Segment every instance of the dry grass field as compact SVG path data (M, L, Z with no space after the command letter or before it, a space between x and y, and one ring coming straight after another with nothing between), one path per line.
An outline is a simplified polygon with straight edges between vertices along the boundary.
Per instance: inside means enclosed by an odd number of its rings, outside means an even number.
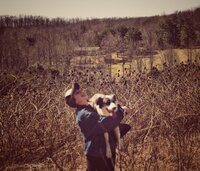
M76 171L85 169L85 160L83 152L83 141L78 127L75 122L74 111L65 105L64 98L64 91L69 88L72 82L78 81L90 96L95 93L99 92L106 93L115 93L120 104L126 105L130 110L122 122L130 124L132 128L123 139L125 147L123 151L117 153L117 161L116 170L119 170L120 157L121 159L122 169L128 171L200 171L200 113L199 109L200 105L200 68L198 64L182 64L164 68L162 71L152 70L148 75L140 74L136 75L130 74L119 79L112 78L105 72L97 70L95 71L89 71L85 69L70 69L67 75L53 79L39 73L25 73L20 76L2 73L0 76L0 161L0 170L13 171L58 171L56 170Z
M200 64L200 49L198 48L196 49L173 49L161 50L157 50L151 55L146 55L136 56L131 59L126 56L124 56L125 58L124 62L120 62L123 61L123 57L116 53L112 53L110 57L112 58L113 62L111 65L111 72L113 77L118 77L118 75L123 76L123 75L127 75L134 71L135 76L138 72L148 73L153 68L151 67L155 67L159 70L163 70L165 67L169 66L173 66L182 63L186 64L189 60L194 63L198 65ZM71 59L71 64L74 65L79 66L80 64L84 67L88 67L99 68L105 70L110 70L109 65L110 65L108 62L108 66L103 65L101 65L105 63L105 56L101 55L93 56L85 55L87 56L75 56L75 57Z
M120 70L120 75L124 74L123 73L123 68L125 68L127 69L125 73L131 68L133 68L135 69L135 73L138 73L138 71L145 72L143 73L148 73L151 69L153 66L160 70L163 70L166 65L171 66L176 65L182 63L186 64L187 62L188 64L188 59L192 62L198 63L199 66L200 62L200 57L199 59L200 53L200 49L174 49L168 50L170 49L166 50L159 50L155 51L156 53L151 56L149 55L138 57L132 59L131 62L125 62L125 64L121 63L113 64L112 67L112 71L113 75L117 75L119 70ZM113 59L118 60L122 60L122 58L121 58L115 54L115 55L112 56Z

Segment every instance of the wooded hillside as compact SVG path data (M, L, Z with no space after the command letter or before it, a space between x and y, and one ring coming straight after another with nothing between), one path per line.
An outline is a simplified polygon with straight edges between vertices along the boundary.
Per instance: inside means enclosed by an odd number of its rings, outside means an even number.
M92 19L85 20L77 19L62 19L60 18L50 19L39 16L0 16L0 67L1 71L23 71L37 62L46 66L57 66L61 63L65 63L67 67L70 65L70 61L75 55L75 49L78 47L100 47L100 53L97 55L109 55L113 52L117 52L122 54L129 58L132 58L138 55L152 54L155 49L192 48L200 46L200 8L176 13L169 15L147 17L135 18L122 18Z

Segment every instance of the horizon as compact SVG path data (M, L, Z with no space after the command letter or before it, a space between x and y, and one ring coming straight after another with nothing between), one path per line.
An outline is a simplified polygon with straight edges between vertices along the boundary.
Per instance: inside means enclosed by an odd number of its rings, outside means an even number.
M162 0L154 0L154 3L148 3L147 0L134 1L128 0L112 0L108 1L104 0L98 1L100 0L86 0L83 2L80 0L62 0L58 1L52 0L44 0L41 2L38 0L19 0L12 3L7 0L0 0L0 16L14 16L18 17L23 16L38 16L51 19L57 18L61 18L65 20L76 19L86 20L89 19L98 19L121 18L131 18L150 17L164 15L169 15L174 13L178 11L185 11L195 9L200 7L200 3L199 0L190 0L190 3L186 0L175 0L177 1L170 0L166 1Z

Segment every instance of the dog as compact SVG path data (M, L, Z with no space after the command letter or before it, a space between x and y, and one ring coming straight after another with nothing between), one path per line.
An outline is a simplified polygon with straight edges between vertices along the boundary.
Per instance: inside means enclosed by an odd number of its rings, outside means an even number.
M109 95L99 94L94 94L89 100L90 105L96 110L99 115L106 116L116 117L116 113L118 109L118 104L116 102L116 96L113 94ZM111 148L109 142L109 136L107 131L105 134L104 132L105 143L106 141L106 156L107 158L111 158L112 156ZM119 150L121 150L122 146L122 142L120 140L120 132L119 127L116 127L114 130L115 135L117 140Z

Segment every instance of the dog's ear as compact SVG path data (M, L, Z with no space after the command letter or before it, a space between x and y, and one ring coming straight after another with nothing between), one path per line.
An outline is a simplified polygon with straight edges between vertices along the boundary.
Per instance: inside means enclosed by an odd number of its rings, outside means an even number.
M115 94L112 94L110 95L113 102L117 101L116 100L116 98Z
M104 107L103 106L103 98L99 97L97 100L96 104L99 105L100 108Z

